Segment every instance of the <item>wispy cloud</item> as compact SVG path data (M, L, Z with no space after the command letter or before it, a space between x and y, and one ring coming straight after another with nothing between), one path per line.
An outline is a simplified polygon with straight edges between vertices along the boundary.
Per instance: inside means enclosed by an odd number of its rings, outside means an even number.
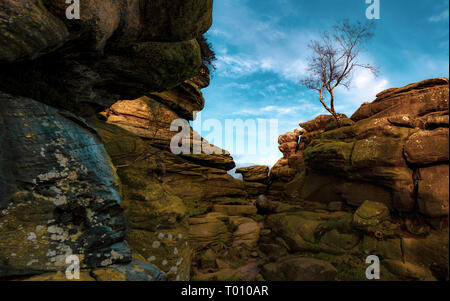
M273 118L285 115L292 114L299 111L302 108L299 106L281 106L269 105L271 106L266 106L261 108L253 109L245 109L241 110L235 113L250 116L264 117L265 116L272 116Z
M432 16L428 19L431 22L436 22L449 21L449 10L447 9L439 13Z

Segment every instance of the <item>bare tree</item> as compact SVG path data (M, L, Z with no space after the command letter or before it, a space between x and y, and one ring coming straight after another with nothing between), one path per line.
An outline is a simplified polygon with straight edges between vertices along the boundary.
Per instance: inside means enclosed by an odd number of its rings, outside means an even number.
M332 36L327 32L322 33L320 40L311 42L309 46L313 53L309 60L308 69L309 75L300 81L300 84L308 88L319 92L320 96L320 101L327 111L333 115L337 122L338 126L341 126L340 116L335 112L335 89L339 86L343 86L349 89L351 84L353 71L357 68L362 68L367 69L376 75L378 72L377 68L369 64L362 64L357 61L359 55L363 44L373 37L374 22L366 23L357 22L352 25L347 19L336 24ZM327 93L329 97L329 107L326 102Z

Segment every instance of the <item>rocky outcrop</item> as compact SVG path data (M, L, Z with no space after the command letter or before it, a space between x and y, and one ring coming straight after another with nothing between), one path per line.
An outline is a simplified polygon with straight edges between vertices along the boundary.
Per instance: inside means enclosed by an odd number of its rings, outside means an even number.
M0 278L8 278L63 271L67 268L66 257L70 255L78 255L81 269L87 271L99 268L109 270L118 265L131 262L131 251L124 241L126 230L126 224L121 203L119 180L105 150L101 140L93 128L77 117L65 111L60 111L27 98L16 97L0 92L0 122L3 126L0 131L1 144L0 151L0 238ZM158 278L159 271L155 269L145 274L147 278Z
M277 253L326 254L326 260L333 263L338 270L337 279L364 279L364 275L347 275L346 269L357 270L340 260L349 254L377 254L386 268L385 277L389 279L448 279L448 218L449 214L448 177L449 168L448 79L437 78L395 89L390 89L379 94L374 102L363 104L350 119L342 115L340 128L331 116L319 116L315 120L299 124L304 130L280 136L279 143L284 157L271 169L271 174L277 174L282 166L286 170L293 170L294 174L268 188L280 192L257 202L259 212L268 216L264 227L271 231L260 239L266 244L282 239L282 248ZM408 252L418 252L415 248L421 249L423 256L434 260L421 260ZM296 133L302 133L297 145L289 141L297 140ZM417 248L420 243L424 248ZM323 260L319 255L312 255Z
M186 80L198 75L202 64L201 51L196 39L208 29L212 20L212 0L180 1L131 1L127 0L113 1L82 1L80 19L66 19L66 9L70 6L64 2L53 0L42 1L32 0L8 1L0 5L0 38L0 80L0 89L11 94L23 95L56 107L64 108L78 114L87 114L86 110L107 108L120 99L135 99L147 93L164 91L177 87Z
M269 172L269 166L251 166L249 167L236 169L236 174L242 174L243 179L245 188L249 197L256 197L267 193L268 185L270 181Z
M263 267L263 274L266 280L273 281L334 281L338 271L328 262L310 258L293 257L281 260L276 263L269 263Z
M81 1L81 19L66 19L66 9L69 5L59 1L19 1L0 3L0 122L3 126L0 132L0 206L2 210L0 217L0 278L33 277L29 280L64 280L65 258L73 253L80 257L82 280L189 280L191 276L192 248L189 239L189 216L201 214L219 205L244 203L246 196L243 184L226 173L236 165L229 154L213 146L192 131L191 146L208 146L216 154L212 157L204 153L176 156L169 151L170 140L177 133L169 131L172 121L179 118L190 120L205 106L200 89L209 85L209 71L203 64L198 39L212 24L212 0L178 1ZM220 211L230 211L226 208L217 207ZM247 209L245 214L255 214Z
M417 194L414 187L421 186L419 172L423 166L445 164L448 168L448 124L444 124L445 118L440 118L438 123L429 124L415 120L426 120L440 116L448 116L444 105L447 97L444 90L448 88L445 80L440 79L411 86L416 89L405 88L387 97L382 92L383 98L375 100L374 105L381 106L384 102L392 103L392 97L399 99L399 94L406 93L407 105L416 107L423 102L432 116L398 116L399 104L395 104L396 110L390 116L391 107L362 119L362 108L352 118L358 122L334 129L325 123L325 118L321 117L305 126L310 130L318 132L312 137L303 138L309 131L302 135L299 145L307 173L302 176L298 175L292 184L287 185L287 197L293 200L311 200L319 202L344 201L352 205L359 205L368 198L385 203L390 207L400 212L409 212L415 210ZM314 183L329 183L326 190L311 191ZM424 94L434 98L424 99ZM434 107L429 103L435 101ZM372 105L363 105L364 108Z

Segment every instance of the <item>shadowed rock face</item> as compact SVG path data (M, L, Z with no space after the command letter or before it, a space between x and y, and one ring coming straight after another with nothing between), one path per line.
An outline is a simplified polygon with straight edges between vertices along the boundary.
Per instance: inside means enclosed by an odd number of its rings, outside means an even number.
M66 9L68 5L63 1L49 0L43 1L33 0L9 1L0 4L0 51L0 89L11 94L26 96L53 106L64 108L76 113L83 113L83 104L89 104L99 111L110 106L119 99L133 99L141 96L148 92L159 92L174 88L185 80L197 76L202 66L201 53L196 39L211 26L212 0L180 1L133 1L129 0L111 1L81 1L81 20L70 20L66 18Z
M66 2L53 0L5 0L0 5L0 139L0 277L41 274L31 280L63 280L66 254L76 254L80 256L83 280L185 280L190 278L191 249L187 241L187 223L188 209L184 203L205 201L204 211L216 197L246 197L242 183L235 181L225 171L234 167L233 159L227 153L211 158L202 154L184 159L165 152L166 158L154 166L149 158L119 169L120 182L113 165L127 165L141 155L138 151L152 149L154 155L161 151L148 145L147 141L166 149L170 133L166 131L158 137L146 136L145 140L133 135L151 132L137 105L122 111L121 102L109 108L121 99L136 99L145 95L151 109L164 108L164 125L169 126L171 121L179 116L189 119L205 105L200 89L209 84L209 72L202 62L200 47L197 40L210 26L212 21L212 0L176 1L111 0L105 1L81 1L80 20L66 19ZM91 118L106 142L107 149L113 158L111 162L97 131L76 116L89 117L108 108L112 122L121 125L129 132ZM173 175L162 183L159 177L166 171L165 164ZM221 189L208 189L212 179ZM117 148L116 143L130 143L126 149ZM131 222L128 230L126 218Z
M67 255L76 254L80 256L82 268L92 268L130 261L130 250L122 243L126 232L124 215L120 205L119 182L100 138L95 134L95 130L70 113L63 112L26 98L15 97L0 92L0 140L0 210L0 277L4 277L50 271L65 270L66 266L65 259Z

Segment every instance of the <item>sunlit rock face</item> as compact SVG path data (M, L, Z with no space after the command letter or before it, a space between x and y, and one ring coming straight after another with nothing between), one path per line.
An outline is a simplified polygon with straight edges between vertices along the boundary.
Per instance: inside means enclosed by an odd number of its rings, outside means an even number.
M439 78L425 81L400 88L381 92L373 103L365 104L352 116L352 120L343 124L342 128L334 128L332 117L320 116L312 121L300 125L306 130L301 136L298 148L302 160L289 160L291 168L300 167L300 171L296 177L295 182L287 186L287 197L294 201L306 200L322 202L343 201L353 205L359 205L369 197L386 204L395 211L410 212L417 209L418 187L422 186L422 192L430 188L429 184L424 184L429 180L420 175L423 168L433 166L442 166L444 180L448 175L448 93L448 79ZM448 207L448 196L436 191L440 195L438 203L442 203L441 209L444 213ZM428 211L422 203L418 210L429 216L440 216L442 213ZM319 182L327 185L326 189L319 189ZM285 142L287 135L280 137L280 141ZM314 183L318 183L317 190L312 189ZM430 203L436 202L430 194ZM289 158L294 156L287 152ZM431 174L425 170L425 174Z
M271 170L274 179L281 178L282 171L294 171L290 178L285 176L285 182L273 180L268 191L273 193L268 200L258 201L257 206L268 215L267 225L275 235L270 239L265 237L264 248L269 247L271 241L281 238L287 245L283 248L274 248L271 252L320 252L328 254L324 257L338 265L339 259L353 252L364 254L376 254L384 259L380 262L388 271L390 279L442 280L448 279L449 155L449 145L448 101L449 97L448 78L438 78L380 92L372 103L363 104L350 119L342 115L341 122L342 126L338 128L332 116L319 116L314 120L300 124L303 129L297 146L286 144L297 139L296 132L280 136L279 142L284 156ZM338 268L338 279L359 279L357 275L347 275L344 269Z

